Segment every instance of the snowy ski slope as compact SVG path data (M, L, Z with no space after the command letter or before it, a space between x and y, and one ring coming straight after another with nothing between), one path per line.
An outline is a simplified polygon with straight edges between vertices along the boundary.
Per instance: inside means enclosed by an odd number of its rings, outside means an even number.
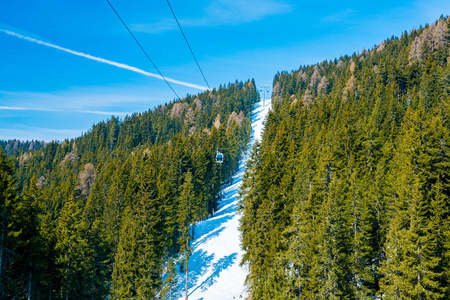
M239 266L243 253L240 247L239 216L236 212L238 201L238 194L244 171L244 166L249 153L245 153L239 164L239 170L232 180L231 185L223 188L222 193L223 197L218 209L213 217L207 220L197 223L195 227L195 235L192 243L193 251L189 261L188 286L188 297L193 300L198 299L206 300L227 299L245 299L248 295L244 283L247 271ZM249 150L250 152L256 139L260 140L263 127L263 122L271 106L270 100L265 100L265 107L262 101L255 104L251 119L252 131ZM185 279L184 274L179 274L178 295L184 300L185 286Z

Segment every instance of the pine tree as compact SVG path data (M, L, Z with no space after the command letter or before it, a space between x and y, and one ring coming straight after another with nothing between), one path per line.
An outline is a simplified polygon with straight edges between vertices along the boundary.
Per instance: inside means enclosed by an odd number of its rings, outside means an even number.
M393 202L394 216L390 226L385 247L386 251L386 260L381 269L384 276L381 282L380 292L387 298L418 299L424 298L439 299L443 296L439 290L439 274L435 271L440 262L441 258L435 256L435 240L430 233L429 222L430 211L429 202L424 192L423 177L418 166L418 157L420 157L420 138L419 131L420 125L419 114L408 111L404 121L402 131L399 138L399 148L394 158L393 181Z
M12 167L1 147L0 148L0 283L0 298L5 297L7 292L7 285L13 280L7 273L11 259L12 251L8 235L9 232L8 225L11 220L13 208L17 199L17 193L15 187L15 181Z
M113 299L121 299L125 298L134 299L151 299L155 296L161 283L161 267L163 252L163 247L161 205L158 198L155 175L151 166L143 165L143 169L139 179L139 202L134 210L128 207L124 211L125 216L120 234L118 249L115 258L115 264L112 277L112 284L111 291Z
M344 180L340 178L335 178L330 184L328 198L323 204L323 218L319 233L322 240L320 249L318 254L321 267L320 274L322 278L318 294L321 298L328 299L339 299L345 297L350 299L354 297L353 282L351 267L351 235L352 231L350 218L349 203L347 187Z
M176 270L176 266L173 257L170 257L170 258L166 265L165 276L166 276L163 283L163 287L160 294L161 296L161 300L171 300L176 298L178 293L177 290L178 283L178 279Z
M86 275L91 268L92 260L92 253L88 245L85 234L86 225L82 218L82 210L80 201L77 202L72 194L66 202L61 212L56 230L56 235L57 239L55 247L58 253L57 264L58 262L60 273L60 277L63 283L62 293L61 297L67 299L73 295L84 292Z
M149 165L145 166L139 179L140 185L140 190L139 194L141 199L137 208L137 215L140 228L138 239L139 244L138 253L138 259L141 263L138 266L138 272L139 276L136 283L137 287L137 298L153 298L161 284L163 248L164 244L162 210L160 200L157 193L156 176L153 166Z
M191 226L193 227L196 225L190 223L193 221L192 202L195 198L193 183L192 182L193 178L191 172L187 171L185 175L184 182L181 188L179 200L178 220L179 228L179 236L180 256L182 256L182 263L185 266L184 271L186 276L185 280L185 299L188 300L188 265L190 254L192 250L190 243L193 237L191 235Z
M31 180L27 188L19 199L14 205L12 219L8 227L10 230L9 234L14 240L14 246L13 251L15 255L11 268L15 278L15 290L26 290L28 299L32 298L32 295L36 295L36 283L40 282L39 278L43 271L42 264L44 257L43 251L45 247L43 238L40 232L43 205L43 201L41 191L36 187L37 181L36 175L34 175Z
M312 212L317 211L317 204L312 201L311 186L312 186L311 171L307 165L304 158L299 164L302 171L298 172L293 191L293 197L295 202L293 211L292 224L287 230L290 237L290 242L288 254L288 258L294 265L294 269L293 278L295 282L295 294L298 294L300 299L306 299L313 298L317 293L318 283L318 279L315 273L317 266L317 253L319 238L317 234L318 216Z
M138 233L139 229L136 218L129 207L127 207L124 212L124 218L122 227L120 231L120 237L117 251L115 255L115 262L112 276L111 293L111 299L137 299L137 290L136 283L138 275L138 266L139 262L137 258L138 257L139 249Z
M102 223L104 227L106 235L105 236L105 241L109 246L114 253L117 248L119 241L119 237L123 216L124 218L125 202L125 197L123 192L120 187L120 180L118 174L111 175L111 183L107 192L106 197L103 193L103 195L106 199L105 200L104 208L102 218ZM134 179L130 179L131 182Z
M260 205L259 190L257 173L260 169L259 161L258 160L260 143L256 142L252 150L250 158L247 161L246 170L243 177L240 192L239 208L238 208L242 215L239 222L240 222L239 229L242 235L241 244L245 252L241 264L250 264L249 268L253 268L255 266L251 262L256 259L254 250L257 245L255 240L256 234L256 219L257 211ZM249 284L252 289L257 286L257 277L256 272L251 272L245 281Z
M169 252L169 255L173 255L177 244L177 237L176 233L177 227L177 211L178 205L176 197L176 189L177 191L176 181L172 179L176 178L176 172L174 164L170 164L169 166L162 166L157 182L158 188L158 194L162 202L163 202L162 207L163 210L162 215L164 222L165 240L165 244L164 248Z

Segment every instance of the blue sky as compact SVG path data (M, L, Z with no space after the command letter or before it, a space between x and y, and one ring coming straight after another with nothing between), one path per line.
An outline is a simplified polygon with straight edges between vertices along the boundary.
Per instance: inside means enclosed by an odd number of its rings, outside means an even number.
M92 125L113 115L120 116L150 109L173 100L175 96L163 81L147 73L157 73L115 15L106 1L4 0L0 2L0 139L47 140L73 138L90 129ZM434 21L442 14L450 15L450 0L390 1L338 1L245 0L172 0L171 4L211 87L230 82L255 78L257 85L271 85L274 74L278 71L296 69L301 65L314 63L370 48L387 38ZM206 86L186 45L165 0L110 0L165 77L182 82L171 84L179 96L202 92L191 85Z

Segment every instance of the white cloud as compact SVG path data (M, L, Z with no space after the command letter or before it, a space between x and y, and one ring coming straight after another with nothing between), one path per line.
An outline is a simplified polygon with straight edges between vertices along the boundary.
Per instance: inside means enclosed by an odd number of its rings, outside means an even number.
M293 10L292 6L282 1L272 0L249 0L245 1L239 0L216 0L204 9L203 16L196 18L178 18L182 27L212 27L222 25L234 25L248 23L261 20L269 16L282 14L291 12ZM176 21L170 18L166 18L152 24L141 23L132 25L132 29L135 31L149 33L157 33L177 29ZM175 8L175 13L178 15Z

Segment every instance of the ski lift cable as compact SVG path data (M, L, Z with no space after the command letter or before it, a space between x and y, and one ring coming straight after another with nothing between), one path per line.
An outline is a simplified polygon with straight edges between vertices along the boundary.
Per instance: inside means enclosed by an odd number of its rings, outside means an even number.
M191 53L202 75L205 82L209 89L211 89L203 72L198 62L190 45L183 31L179 22L169 1L170 0L166 0L167 3L173 15L184 38Z
M173 88L163 75L156 65L141 45L137 39L133 34L126 24L120 16L109 0L106 0L107 2L114 12L124 26L132 37L139 47L143 52L147 58L151 63L165 82L176 96L179 100L180 98Z

